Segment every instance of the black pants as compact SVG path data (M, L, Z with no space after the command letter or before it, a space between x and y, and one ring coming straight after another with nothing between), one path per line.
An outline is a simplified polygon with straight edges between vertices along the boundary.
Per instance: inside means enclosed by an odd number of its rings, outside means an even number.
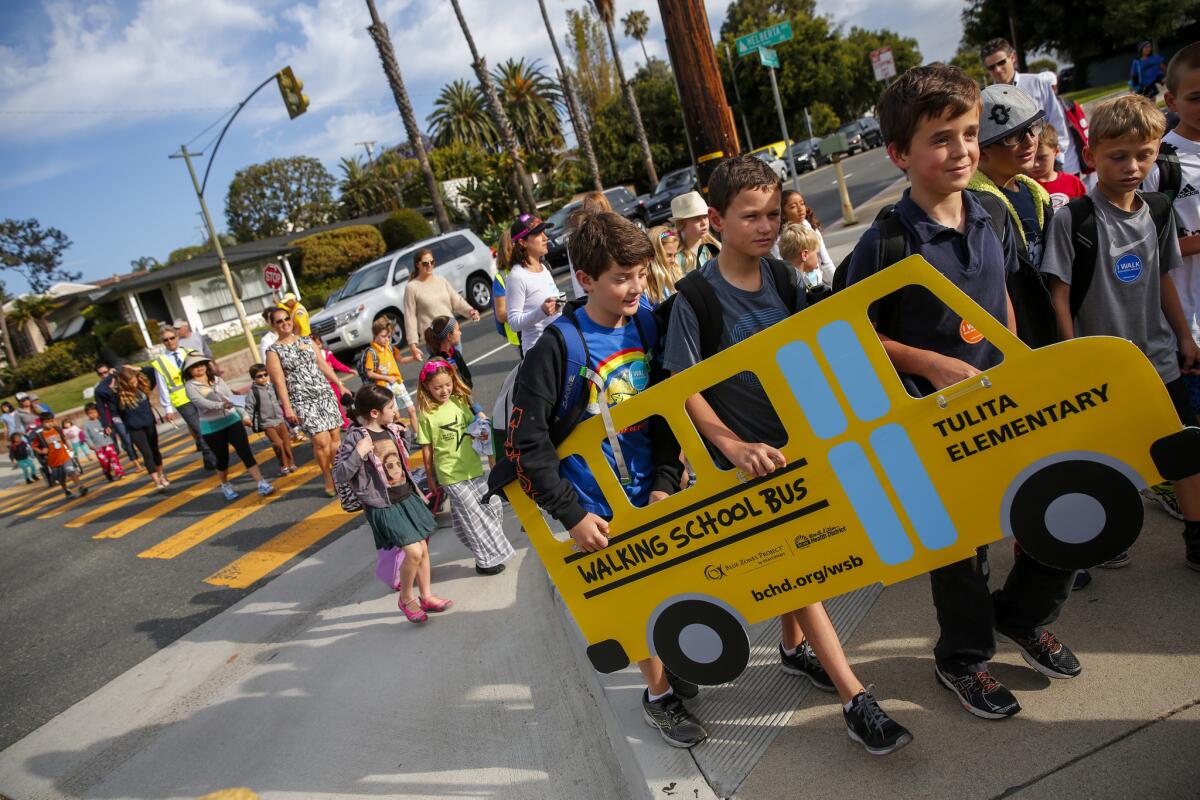
M214 453L200 432L199 412L193 404L189 402L175 408L183 419L196 443L197 451L201 453L206 468L213 468L209 465L214 463Z
M929 575L940 632L934 651L937 666L956 675L986 669L986 663L996 652L995 629L1025 634L1055 621L1071 592L1075 571L1058 569L1041 564L1023 552L1019 552L1002 589L990 594L988 586L989 569L987 546L979 548L976 556L934 570Z
M162 455L159 449L157 430L153 427L145 428L138 428L128 427L129 437L134 447L140 452L142 463L146 468L149 474L153 474L161 468L163 461Z
M244 425L240 421L214 432L204 434L203 439L214 456L217 471L224 471L228 469L229 463L229 449L231 445L244 465L249 468L256 463Z

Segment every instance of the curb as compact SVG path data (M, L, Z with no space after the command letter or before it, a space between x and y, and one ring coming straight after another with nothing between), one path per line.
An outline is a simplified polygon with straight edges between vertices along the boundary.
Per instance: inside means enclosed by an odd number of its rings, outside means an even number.
M868 207L894 192L900 187L907 184L908 180L907 176L900 176L892 183L855 207L856 213L860 210ZM826 226L824 233L830 233L853 226L847 226L841 218ZM864 225L861 219L856 225Z

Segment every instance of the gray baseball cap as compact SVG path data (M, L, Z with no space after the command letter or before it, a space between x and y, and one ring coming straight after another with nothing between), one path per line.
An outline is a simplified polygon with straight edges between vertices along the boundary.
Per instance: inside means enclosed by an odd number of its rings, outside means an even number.
M979 147L986 147L1044 117L1045 113L1029 95L1017 87L1006 84L991 84L982 91L982 111L980 119Z

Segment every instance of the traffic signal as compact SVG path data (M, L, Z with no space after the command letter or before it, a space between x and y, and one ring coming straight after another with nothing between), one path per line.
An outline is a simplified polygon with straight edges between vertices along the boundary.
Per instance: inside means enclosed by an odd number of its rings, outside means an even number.
M302 93L303 81L295 77L289 65L276 74L277 83L290 118L294 119L305 112L309 105L309 97Z

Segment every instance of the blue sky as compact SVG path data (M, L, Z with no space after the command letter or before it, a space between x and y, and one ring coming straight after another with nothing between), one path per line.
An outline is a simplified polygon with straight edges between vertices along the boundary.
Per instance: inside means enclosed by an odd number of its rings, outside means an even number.
M89 280L129 271L129 261L143 255L164 259L170 250L202 240L202 224L183 162L166 158L186 141L193 150L207 144L217 131L196 135L280 67L291 64L312 100L308 114L289 121L274 85L266 86L232 125L214 164L206 197L219 227L224 228L224 194L236 169L271 158L302 154L319 157L336 178L339 158L364 152L354 142L373 139L386 146L407 138L365 28L370 21L363 0L113 0L109 2L0 0L0 217L33 218L63 230L74 242L63 263ZM391 31L402 72L422 125L441 86L456 78L472 79L467 49L447 0L377 0L377 7ZM818 0L818 9L848 26L887 27L917 39L927 60L952 56L960 33L961 0L915 0L900 7L889 0ZM493 65L512 56L553 60L535 0L461 0L480 51ZM655 0L617 0L618 14L641 7L653 21L646 46L652 56L666 56ZM563 37L567 9L583 5L584 0L546 0L556 32ZM638 43L621 37L623 63L630 72L643 59ZM727 0L705 0L714 32L723 21ZM13 293L26 289L18 276L0 275ZM201 175L208 161L196 162Z

